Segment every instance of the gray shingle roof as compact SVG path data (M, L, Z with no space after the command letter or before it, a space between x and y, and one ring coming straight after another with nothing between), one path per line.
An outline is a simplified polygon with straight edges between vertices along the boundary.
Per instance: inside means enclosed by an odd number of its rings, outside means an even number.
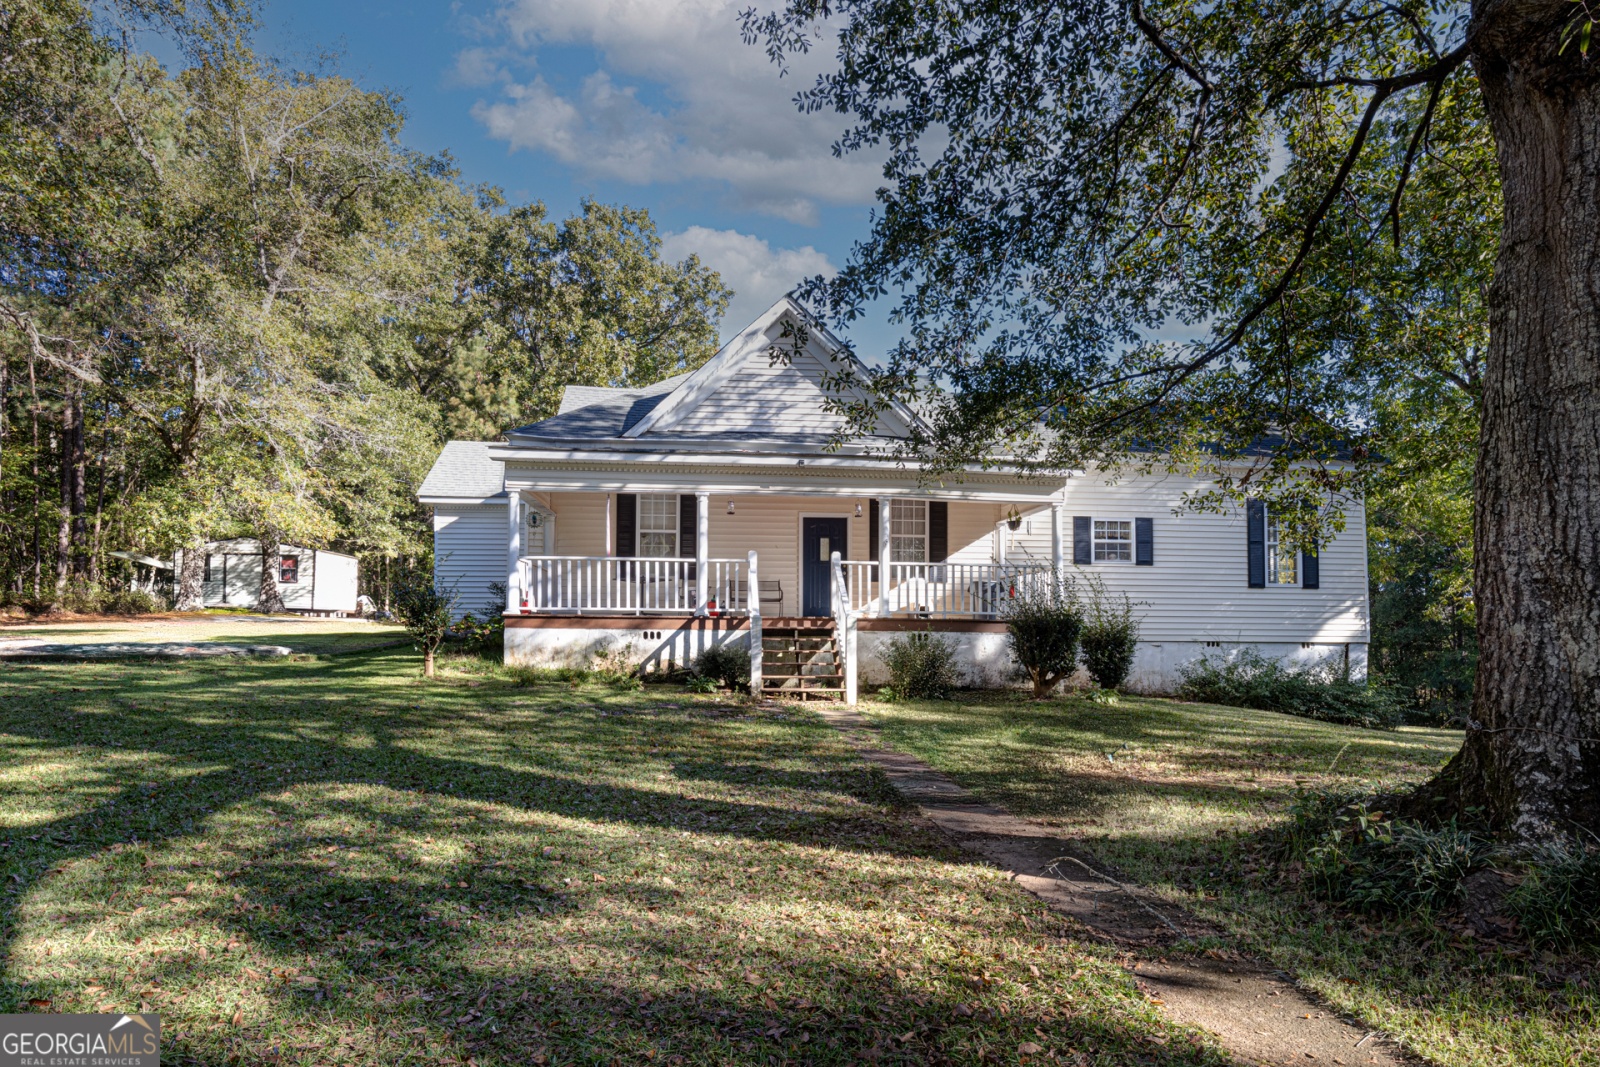
M418 491L420 497L453 497L467 499L483 499L501 494L504 489L503 463L489 457L488 450L496 446L496 442L448 441Z
M618 389L571 385L565 388L558 413L550 418L509 431L515 435L548 438L615 438L628 430L685 381L688 375L681 374L638 389Z

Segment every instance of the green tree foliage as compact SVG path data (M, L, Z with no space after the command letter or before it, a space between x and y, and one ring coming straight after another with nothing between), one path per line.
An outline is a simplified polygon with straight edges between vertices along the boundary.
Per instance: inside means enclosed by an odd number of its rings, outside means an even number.
M424 556L429 538L413 493L443 438L491 437L552 412L564 384L641 384L695 367L711 354L728 291L699 262L664 263L652 221L643 211L588 203L578 216L556 223L539 204L508 207L497 190L465 188L448 157L424 157L403 146L401 100L326 71L293 71L257 58L241 42L248 25L228 3L185 6L177 0L129 0L102 12L167 35L184 49L182 68L170 73L72 0L56 0L0 10L0 584L7 596L59 602L70 587L116 583L108 552L128 548L157 556L229 535L339 547L384 560ZM178 599L192 605L199 595L199 553L191 551Z
M889 0L793 0L775 11L746 13L745 33L778 63L826 38L838 62L797 97L801 108L849 116L837 150L884 152L886 184L870 232L835 278L812 280L805 294L826 323L840 330L884 300L907 333L885 372L866 376L877 396L847 409L861 427L889 397L919 397L932 425L910 448L952 469L1005 456L1046 468L1179 467L1216 480L1187 503L1203 508L1264 499L1303 547L1326 540L1358 494L1373 505L1378 610L1415 624L1379 638L1378 663L1423 706L1457 706L1478 658L1464 749L1412 802L1431 819L1484 811L1496 829L1530 839L1594 828L1596 699L1595 521L1597 379L1591 354L1600 308L1592 185L1600 95L1590 52L1593 6L1550 0L1194 4L1186 0L1049 0L1003 5L899 4Z
M839 151L887 150L886 183L870 233L836 277L813 279L803 292L825 320L842 329L884 300L906 335L865 401L846 408L864 426L890 396L919 396L933 427L907 447L949 469L1004 453L1046 469L1167 463L1216 477L1219 489L1190 498L1195 507L1221 507L1250 496L1266 500L1298 540L1313 542L1340 528L1347 497L1372 488L1383 446L1372 417L1375 395L1410 375L1450 372L1483 323L1480 289L1498 231L1499 203L1481 102L1463 58L1464 5L1129 4L1119 0L983 5L795 1L775 12L746 15L745 33L779 61L828 40L838 65L798 95L802 108L849 115Z
M423 655L423 675L427 678L435 678L435 658L438 649L451 629L454 608L459 598L454 589L439 588L430 568L413 567L405 570L395 583L393 598L395 613Z

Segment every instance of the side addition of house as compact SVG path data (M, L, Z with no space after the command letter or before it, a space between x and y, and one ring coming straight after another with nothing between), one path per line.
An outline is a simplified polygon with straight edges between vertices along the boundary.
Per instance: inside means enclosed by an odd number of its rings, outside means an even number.
M932 629L955 641L970 685L1004 685L1016 681L1002 622L1003 604L1020 583L1094 574L1110 594L1129 594L1143 625L1131 688L1170 692L1188 661L1247 647L1293 662L1332 661L1364 677L1368 632L1365 520L1359 500L1346 503L1346 530L1312 557L1289 548L1272 516L1257 503L1230 513L1184 511L1182 498L1205 483L1180 474L1042 479L1000 466L936 483L887 454L918 418L907 408L885 410L872 434L830 449L842 422L826 403L834 375L849 356L825 331L807 323L804 348L774 360L786 324L807 322L801 309L785 298L742 331L699 370L640 389L568 387L556 416L509 432L506 442L450 442L418 494L433 509L437 581L457 591L459 611L503 610L506 620L505 660L525 665L580 665L607 648L623 649L647 671L688 665L709 646L737 642L768 690L846 696L887 676L875 651L898 632Z

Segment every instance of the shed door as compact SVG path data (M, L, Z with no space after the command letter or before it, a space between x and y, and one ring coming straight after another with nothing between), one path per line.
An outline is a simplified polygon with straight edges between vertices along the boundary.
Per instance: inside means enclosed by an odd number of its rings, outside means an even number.
M847 542L848 524L845 518L803 518L802 523L802 560L801 564L803 591L802 612L805 616L832 616L830 554L836 550L843 558L848 559Z

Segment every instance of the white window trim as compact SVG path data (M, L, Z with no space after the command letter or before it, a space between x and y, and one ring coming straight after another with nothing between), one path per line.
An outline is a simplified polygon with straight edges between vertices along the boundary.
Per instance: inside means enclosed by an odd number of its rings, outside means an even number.
M1269 509L1263 506L1263 529L1265 584L1266 588L1299 588L1303 577L1300 572L1299 551L1291 549L1291 579L1287 581L1278 580L1274 575L1278 573L1276 549L1281 545L1281 536L1276 533L1275 518Z
M1136 542L1136 525L1134 519L1117 516L1090 516L1090 565L1111 565L1134 564L1137 553ZM1110 544L1120 544L1125 543L1120 541L1102 541L1097 535L1095 523L1126 523L1128 530L1128 538L1126 542L1129 554L1127 559L1101 559L1098 554L1098 548L1101 543Z
M928 564L931 550L930 512L928 500L891 500L888 517L880 516L880 521L888 522L890 557L888 562L902 564ZM897 504L911 505L920 508L922 515L922 534L894 534L893 512ZM922 552L920 560L896 559L895 545L897 540L909 540L919 536L922 542Z
M636 495L635 516L635 558L680 558L680 521L681 495L666 493L641 493ZM672 502L671 507L670 530L657 528L646 529L644 521L644 502L647 497L657 497L670 498ZM646 556L643 552L644 539L647 534L669 534L672 538L672 552L661 556Z

